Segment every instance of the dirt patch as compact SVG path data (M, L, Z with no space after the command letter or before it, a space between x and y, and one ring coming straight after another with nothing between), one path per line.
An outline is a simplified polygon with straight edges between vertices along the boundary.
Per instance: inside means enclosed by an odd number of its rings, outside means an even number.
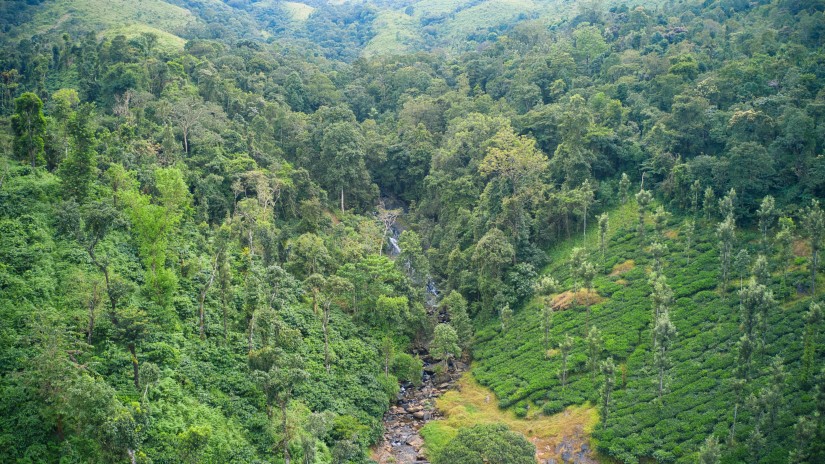
M635 268L635 261L631 259L626 261L622 263L616 264L609 275L615 277L623 274Z
M554 297L551 303L552 309L556 311L567 310L572 304L583 305L589 304L592 305L600 303L605 300L594 290L590 290L582 289L575 293L571 291L566 291Z
M801 239L794 241L792 245L793 254L798 257L807 257L811 255L811 249L809 241Z
M540 408L532 407L527 418L517 418L512 411L500 409L497 401L491 391L478 384L471 375L466 374L458 381L458 390L448 392L436 401L437 408L444 414L444 419L434 422L444 427L456 429L480 424L503 423L513 430L522 434L536 446L537 452L536 456L539 462L546 462L553 459L557 462L564 462L564 458L582 463L594 463L598 462L589 442L590 434L598 421L598 414L595 407L589 405L569 407L561 412L547 417L540 413Z

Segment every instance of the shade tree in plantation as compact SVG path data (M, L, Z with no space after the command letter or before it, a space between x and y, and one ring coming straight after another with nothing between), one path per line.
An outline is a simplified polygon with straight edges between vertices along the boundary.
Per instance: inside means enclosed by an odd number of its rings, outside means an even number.
M823 318L823 314L820 303L811 303L808 312L804 315L805 321L803 339L802 364L802 378L804 382L810 381L815 373L816 367L815 361L817 358L817 354L820 348L821 338L820 334Z
M650 191L645 190L641 190L635 195L638 211L638 222L637 233L640 238L644 239L645 233L645 221L646 213L652 198Z
M750 269L751 265L751 260L750 255L746 249L740 249L733 260L732 267L734 272L738 275L739 279L739 291L743 288L745 276L747 275Z
M627 202L629 195L629 190L631 183L629 178L626 173L622 173L619 183L619 197L621 204L625 204Z
M600 366L602 352L604 349L604 340L601 331L596 327L592 325L585 339L588 357L586 364L591 373L591 377L595 383L597 373Z
M509 328L512 321L513 315L513 311L510 306L508 302L499 308L499 316L501 328L502 332L506 332Z
M751 270L751 273L758 283L770 289L771 281L771 276L769 264L766 257L760 254L756 258L753 263Z
M709 222L713 216L716 209L716 199L714 191L711 187L706 187L703 194L703 199L702 206L705 221Z
M782 272L782 285L786 285L787 271L793 258L793 241L795 226L793 219L787 217L783 217L779 219L780 229L774 238L777 256Z
M757 212L758 224L761 235L761 239L762 253L769 253L769 248L770 244L769 239L769 235L776 221L777 215L775 201L774 197L767 195L763 199Z
M552 328L554 311L549 296L557 291L559 285L557 280L547 275L544 275L534 283L534 292L541 297L541 302L539 306L541 330L543 337L543 351L546 359L550 346L550 332Z
M662 273L664 266L664 259L668 253L668 246L660 241L655 241L651 243L648 249L650 254L653 261L653 271L657 273Z
M736 219L736 201L737 195L735 190L731 189L725 196L718 201L718 205L720 214L723 219L726 219L730 217L734 223Z
M609 217L606 212L598 216L599 238L602 265L604 265L606 249L608 231L609 227Z
M719 464L721 458L722 450L717 438L713 435L709 435L703 443L699 450L697 461L698 464Z
M686 258L686 262L689 266L693 248L695 238L696 228L695 219L691 219L685 222L683 226L684 246L685 244L684 253Z
M602 427L607 428L611 403L612 392L615 385L615 373L616 367L611 356L600 363L600 369L603 376L603 381L600 393L601 393L601 411Z
M727 290L730 274L731 263L735 238L735 224L732 215L728 215L716 228L716 235L718 239L719 258L721 267L721 280L723 292Z
M816 296L816 281L819 262L819 251L822 245L823 239L825 236L825 213L820 207L818 200L813 199L810 206L806 208L801 220L802 227L804 234L808 237L811 251L811 257L809 265L809 269L811 274L811 294Z
M669 352L674 342L677 334L676 329L670 319L668 310L660 313L655 323L654 330L655 338L654 351L654 365L658 373L658 395L659 401L662 401L665 385L665 377L671 365L671 361Z
M558 348L561 358L562 363L559 375L562 385L562 390L566 389L568 373L568 362L571 351L575 345L575 341L569 334L565 334L558 346Z
M658 240L663 240L667 223L672 215L664 209L664 207L660 205L654 212L652 218L653 218L654 228L657 234Z
M691 185L690 190L690 209L692 217L692 220L696 221L699 210L702 191L700 180L696 179Z

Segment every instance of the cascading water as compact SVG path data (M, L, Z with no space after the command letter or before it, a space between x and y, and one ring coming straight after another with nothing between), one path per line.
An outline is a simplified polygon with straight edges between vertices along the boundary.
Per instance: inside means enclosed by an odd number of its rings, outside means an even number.
M393 236L388 239L392 248L391 250L391 254L392 256L396 256L400 254L401 250L398 244L398 241L396 237Z

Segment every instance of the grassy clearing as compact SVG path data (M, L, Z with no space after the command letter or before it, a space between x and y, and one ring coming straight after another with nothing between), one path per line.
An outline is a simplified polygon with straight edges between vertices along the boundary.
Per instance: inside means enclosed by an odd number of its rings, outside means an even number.
M400 54L412 51L421 45L416 22L414 18L401 12L391 11L384 11L377 16L374 26L377 33L370 41L362 53L366 56Z
M282 5L284 9L288 12L290 16L293 21L306 21L316 8L306 4L298 2L283 2Z
M103 35L109 39L118 35L123 35L128 39L138 36L143 33L152 33L156 34L158 38L157 47L162 50L167 51L179 51L183 50L186 40L168 32L143 24L132 24L130 25L111 28L104 31Z
M111 28L121 28L127 25L143 25L175 35L181 34L186 26L195 20L194 16L187 10L160 0L64 0L44 3L32 22L32 27L27 30L33 33L43 33L58 27L64 29L74 23L81 27L103 30Z
M559 460L560 456L555 453L556 447L563 438L578 440L586 440L598 421L598 414L593 406L572 406L557 414L549 416L542 415L537 407L522 418L516 416L515 412L501 408L494 394L488 389L482 386L469 374L465 374L457 384L458 389L447 393L437 400L436 404L446 417L442 420L430 422L422 430L428 453L437 453L454 437L459 428L482 424L501 423L526 436L537 448L537 458L543 461L552 458Z

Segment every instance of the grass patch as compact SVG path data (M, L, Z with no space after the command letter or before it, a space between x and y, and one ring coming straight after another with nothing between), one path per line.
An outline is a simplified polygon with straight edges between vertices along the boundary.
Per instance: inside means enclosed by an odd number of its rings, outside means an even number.
M362 53L366 56L402 54L413 50L422 46L417 24L414 18L401 12L393 11L384 11L377 16L374 26L376 34L367 45Z
M77 24L77 29L90 28L100 30L112 28L122 28L128 25L144 25L174 35L182 34L186 26L196 20L191 12L185 9L160 0L144 0L140 1L126 0L65 0L45 3L35 16L28 30L31 33L42 33L59 28L65 30L67 26Z
M555 452L556 447L563 438L571 439L586 440L598 421L598 415L594 407L588 405L568 407L560 413L547 416L542 414L539 407L532 405L528 409L525 417L521 418L512 410L502 409L494 394L488 389L479 384L470 374L465 374L457 384L457 390L449 391L436 401L437 408L445 415L444 419L428 423L420 432L425 440L427 453L431 455L440 451L455 435L460 428L483 424L503 423L513 430L524 435L537 446L537 458L543 461L549 459L561 459Z
M316 8L306 4L298 2L283 2L282 6L285 10L290 16L293 21L306 21Z

